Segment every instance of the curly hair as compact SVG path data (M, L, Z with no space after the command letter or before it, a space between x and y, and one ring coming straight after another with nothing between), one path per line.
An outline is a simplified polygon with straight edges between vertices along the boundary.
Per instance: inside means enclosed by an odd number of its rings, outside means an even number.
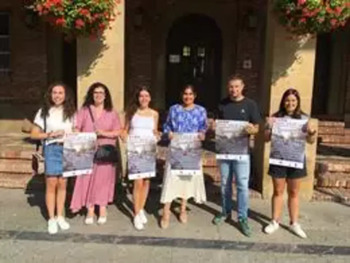
M63 116L64 120L66 120L72 118L74 114L76 109L75 104L75 100L72 93L71 89L65 84L62 82L55 82L50 85L47 90L44 96L44 101L42 106L41 117L46 119L49 115L49 109L55 105L53 101L52 100L52 92L55 87L60 86L64 88L65 92L65 99L63 103Z
M137 110L140 106L139 97L141 92L144 91L151 95L150 89L146 86L144 85L140 85L136 90L134 93L133 98L128 107L126 111L126 123L130 123L130 122Z
M103 89L105 93L104 108L107 111L112 111L113 109L113 105L111 96L110 92L108 88L105 84L98 82L94 82L89 88L84 100L83 107L89 107L89 106L94 104L94 102L93 95L96 88L101 88Z

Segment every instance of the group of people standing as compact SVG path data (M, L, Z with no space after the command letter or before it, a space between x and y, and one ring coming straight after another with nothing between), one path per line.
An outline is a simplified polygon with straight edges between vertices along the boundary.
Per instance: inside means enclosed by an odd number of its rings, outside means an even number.
M72 96L67 86L61 83L57 83L50 86L45 97L45 102L35 117L31 137L38 140L43 140L43 152L45 160L46 188L46 204L48 212L48 233L55 234L59 229L66 230L70 227L64 216L67 179L63 177L63 137L65 133L78 132L96 132L98 145L115 144L118 137L126 141L128 135L153 136L158 140L161 134L158 130L159 113L150 107L151 93L147 87L140 87L137 91L131 105L126 112L124 125L122 125L118 115L114 110L109 90L103 83L95 83L90 86L81 109L75 112ZM107 205L113 201L116 181L116 165L112 163L94 163L92 173L76 177L70 208L75 213L83 208L87 209L85 224L90 225L95 222L95 208L99 207L97 224L101 225L107 223ZM232 182L234 175L237 187L238 221L242 233L247 236L251 236L251 230L248 223L250 158L242 160L219 160L221 183L222 211L214 217L213 223L217 225L232 217ZM273 180L274 191L272 199L272 220L264 229L265 233L271 234L279 228L285 185L287 185L290 228L296 235L303 238L307 237L298 222L298 195L301 179L306 176L306 169L288 168L276 165L270 165L269 172ZM164 205L159 227L164 229L168 228L171 214L170 207L173 200L181 198L180 212L178 218L181 223L186 223L188 219L186 208L188 199L193 198L196 203L206 203L206 195L203 172L192 176L178 176L171 174L169 155L165 165L160 203ZM181 93L181 102L170 107L167 118L163 126L163 135L171 141L176 133L198 133L199 139L204 141L209 128L215 130L215 126L208 128L206 108L194 103L197 95L194 85L185 85ZM246 121L245 133L247 137L257 134L262 120L256 103L243 95L244 81L239 75L229 77L227 84L228 95L218 106L217 119L226 120ZM283 95L278 112L266 119L265 134L267 142L271 137L271 130L276 118L285 118L302 119L307 117L300 108L300 96L296 89L288 89ZM144 208L150 188L150 179L135 179L133 187L133 198L134 210L133 225L138 230L142 230L148 222ZM316 131L309 124L305 130L309 142L313 141Z

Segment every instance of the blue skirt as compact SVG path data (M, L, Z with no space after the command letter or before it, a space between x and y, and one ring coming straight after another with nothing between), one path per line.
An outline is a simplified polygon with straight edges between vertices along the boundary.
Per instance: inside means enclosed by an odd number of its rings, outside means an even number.
M63 145L61 144L50 144L44 146L45 174L47 176L53 176L57 177L58 176L62 176L63 170Z

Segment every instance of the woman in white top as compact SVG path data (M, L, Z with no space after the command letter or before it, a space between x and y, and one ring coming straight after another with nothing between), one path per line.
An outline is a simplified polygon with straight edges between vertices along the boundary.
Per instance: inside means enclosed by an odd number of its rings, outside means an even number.
M157 112L149 107L151 101L151 97L149 89L145 86L141 86L136 92L135 96L126 114L125 129L125 138L127 134L128 135L149 136L154 136L158 137L158 133L157 129L159 116ZM145 215L144 208L147 198L149 190L150 184L150 179L136 179L134 182L133 194L134 206L134 218L133 222L136 229L138 230L142 230L147 222L147 219Z
M73 98L67 86L62 83L56 83L49 87L44 99L44 103L37 113L34 120L34 125L31 132L31 139L43 140L43 150L45 161L46 189L46 204L49 218L48 223L48 231L51 235L57 233L59 227L63 230L69 229L69 224L65 221L64 214L64 208L66 196L66 178L62 178L63 168L63 164L62 160L63 154L63 138L64 134L72 131L72 119L75 112L75 106ZM57 217L55 217L55 209L57 213Z

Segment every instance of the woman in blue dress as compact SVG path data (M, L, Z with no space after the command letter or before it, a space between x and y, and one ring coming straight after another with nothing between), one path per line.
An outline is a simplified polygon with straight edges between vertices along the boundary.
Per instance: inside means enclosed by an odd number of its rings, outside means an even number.
M164 204L163 213L160 224L163 229L167 228L169 226L170 214L170 206L172 201L177 198L181 198L181 208L179 216L180 223L186 223L187 221L186 205L189 198L194 198L196 203L202 203L206 201L206 196L203 172L197 175L181 176L172 175L171 172L169 158L168 159L166 165L163 181L163 186L161 196L161 203ZM191 85L187 85L183 88L182 95L182 103L174 105L170 108L168 116L163 130L170 140L172 139L175 133L198 133L201 140L205 140L205 134L207 127L207 112L203 107L194 103L196 96L195 88Z

